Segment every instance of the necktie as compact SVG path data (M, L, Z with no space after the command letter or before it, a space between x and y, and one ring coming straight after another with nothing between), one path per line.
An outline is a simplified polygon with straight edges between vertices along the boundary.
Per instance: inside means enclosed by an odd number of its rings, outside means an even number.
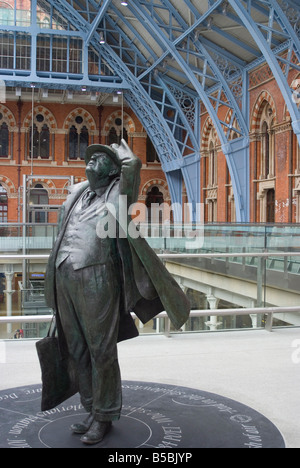
M88 208L89 207L92 200L96 197L96 193L92 191L88 191L83 197L82 202L82 208L83 210Z

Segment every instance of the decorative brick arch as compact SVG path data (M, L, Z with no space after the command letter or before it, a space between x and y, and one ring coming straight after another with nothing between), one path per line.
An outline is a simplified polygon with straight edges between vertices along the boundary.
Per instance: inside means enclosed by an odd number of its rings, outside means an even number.
M32 179L31 180L31 187L33 187L37 184L41 184L45 190L47 190L48 193L50 197L50 195L55 195L56 193L56 187L54 183L51 179L47 178L43 178L38 176Z
M263 91L258 97L255 104L254 105L251 117L251 123L250 130L251 132L255 132L260 130L260 125L261 117L263 110L263 103L266 102L269 104L273 111L275 119L275 121L277 121L277 117L276 106L273 98L268 91Z
M144 185L141 189L140 194L139 200L146 200L147 196L147 195L151 190L154 187L158 187L161 191L163 195L164 199L165 202L170 200L170 196L167 182L165 180L156 178L150 180L146 183Z
M0 104L0 113L2 114L3 118L2 120L7 124L10 130L12 130L15 126L16 128L16 122L15 118L13 114L7 107L2 104Z
M34 116L36 116L40 114L44 116L44 120L41 125L47 124L47 125L51 134L52 133L57 129L57 123L55 118L51 111L50 111L45 107L41 105L39 105L34 107ZM24 126L27 130L31 127L32 123L32 111L30 111L26 116L24 120Z
M209 147L208 148L209 143L209 139L212 128L214 129L213 131L216 144L216 147L219 141L218 138L214 125L211 118L209 117L208 117L205 122L202 130L201 147L201 151L208 151Z
M116 119L122 119L122 112L123 111L119 110L114 112L106 119L103 129L103 135L107 136L108 135L111 128L114 127L121 131L121 128L125 128L128 133L134 133L136 128L133 120L131 116L130 116L126 113L123 114L123 120L122 125L118 126L115 122Z
M67 117L64 122L63 129L67 131L68 130L69 130L72 125L74 125L76 117L81 116L83 120L83 121L82 125L86 126L90 134L95 135L96 135L97 130L96 123L92 115L86 110L82 108L77 108L72 111L71 111Z
M14 183L7 177L3 175L0 175L0 183L6 191L9 198L16 194L17 192Z

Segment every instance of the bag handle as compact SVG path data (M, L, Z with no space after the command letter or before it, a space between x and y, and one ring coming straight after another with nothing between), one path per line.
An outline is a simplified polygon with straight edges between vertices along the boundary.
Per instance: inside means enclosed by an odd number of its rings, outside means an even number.
M47 337L49 337L53 338L58 337L59 348L60 352L62 358L65 358L69 356L68 348L67 345L64 334L59 315L56 311L53 311L53 315L48 332Z
M57 329L56 320L55 314L53 313L52 319L48 330L47 337L54 337L56 333Z

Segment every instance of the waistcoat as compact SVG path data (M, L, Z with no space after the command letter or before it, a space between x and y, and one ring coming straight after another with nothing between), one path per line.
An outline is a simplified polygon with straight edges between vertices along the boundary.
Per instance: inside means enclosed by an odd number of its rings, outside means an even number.
M103 239L98 237L99 227L99 223L107 223L108 210L106 210L104 198L96 196L88 207L83 210L82 201L86 193L86 190L74 206L67 225L56 259L56 268L69 256L75 271L89 266L106 263L109 257L114 257L116 250L116 240L108 237ZM99 231L103 232L104 228Z

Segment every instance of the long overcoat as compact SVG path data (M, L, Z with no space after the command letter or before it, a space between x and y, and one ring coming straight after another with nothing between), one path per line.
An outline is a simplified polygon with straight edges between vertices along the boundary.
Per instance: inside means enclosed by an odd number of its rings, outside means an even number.
M128 213L129 206L137 201L141 165L140 160L132 154L121 159L121 175L112 181L106 192L105 201L107 212L116 221L117 243L121 265L122 297L120 308L119 342L137 336L138 332L131 317L130 312L134 312L142 322L146 323L162 311L166 311L175 328L179 330L189 317L190 307L189 301L178 284L170 274L145 239L140 236L131 236L128 227L132 221ZM58 310L56 297L55 276L56 269L55 262L72 210L80 197L89 186L88 181L71 186L70 194L62 207L60 219L58 236L48 262L45 283L45 294L47 305L53 309L58 315L63 314L63 310ZM86 248L94 249L93 246L86 245ZM97 250L93 254L97 257Z

